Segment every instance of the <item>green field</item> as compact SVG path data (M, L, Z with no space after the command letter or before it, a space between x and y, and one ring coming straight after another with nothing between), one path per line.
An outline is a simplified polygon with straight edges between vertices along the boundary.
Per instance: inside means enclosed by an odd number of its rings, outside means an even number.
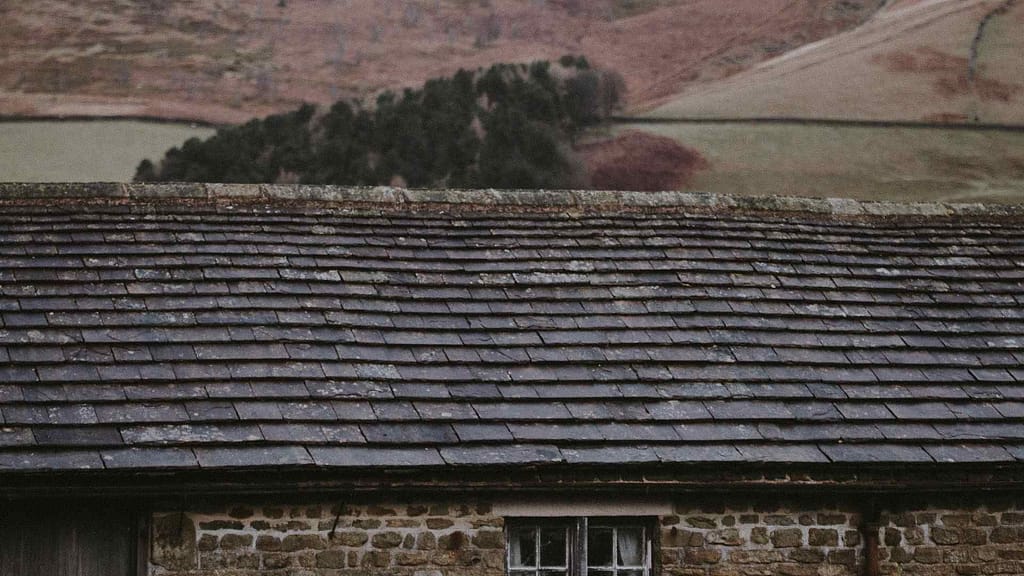
M184 125L124 120L102 120L98 121L32 121L0 122L0 181L44 182L123 181L131 180L137 165L143 158L158 159L172 146L179 146L191 136L206 138L214 133L213 129Z
M1024 202L1024 131L970 130L937 128L735 123L690 124L686 123L660 124L621 124L615 131L637 130L671 138L701 153L709 163L709 167L699 172L687 187L694 190L745 195L783 195L854 198L871 200Z

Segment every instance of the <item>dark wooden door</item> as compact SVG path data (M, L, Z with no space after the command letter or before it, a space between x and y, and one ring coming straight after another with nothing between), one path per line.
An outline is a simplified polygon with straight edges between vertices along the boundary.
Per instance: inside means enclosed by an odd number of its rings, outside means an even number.
M84 506L69 503L61 506L43 505L7 504L0 502L0 576L134 576L135 562L133 513L113 506Z

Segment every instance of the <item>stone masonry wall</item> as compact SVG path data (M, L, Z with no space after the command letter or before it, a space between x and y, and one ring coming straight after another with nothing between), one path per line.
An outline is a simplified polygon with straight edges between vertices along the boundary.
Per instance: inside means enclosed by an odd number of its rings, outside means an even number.
M909 511L882 515L881 542L882 574L888 576L959 576L1003 574L1024 575L1024 506L1017 504L988 505L970 509Z
M161 512L153 515L150 551L150 576L497 576L505 574L504 518L495 515L487 502L428 502L420 503L269 505L242 504L182 512ZM865 538L860 530L861 514L853 505L773 504L721 504L695 502L691 505L674 505L674 513L659 517L660 539L656 544L658 573L665 576L856 576L862 574L865 557ZM887 576L962 576L1000 574L1024 575L1024 507L1020 501L978 505L947 506L917 505L906 511L880 513L877 526L881 575Z
M663 576L853 576L859 574L863 546L861 535L857 528L861 518L856 512L844 509L810 509L802 511L769 506L731 507L700 506L694 507L676 505L676 515L661 517L661 559Z
M151 576L207 575L358 576L377 574L420 576L498 576L505 573L503 519L492 515L488 504L421 503L413 504L266 506L238 505L186 513L154 514L150 555Z

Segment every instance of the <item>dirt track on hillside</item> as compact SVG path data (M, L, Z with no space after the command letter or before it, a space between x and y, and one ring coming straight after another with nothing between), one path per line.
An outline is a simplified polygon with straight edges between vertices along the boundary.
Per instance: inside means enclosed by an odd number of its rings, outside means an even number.
M805 47L721 81L691 87L649 115L660 118L721 118L766 117L943 122L975 122L997 124L1024 124L1024 3L1001 0L909 0L890 5L862 27Z

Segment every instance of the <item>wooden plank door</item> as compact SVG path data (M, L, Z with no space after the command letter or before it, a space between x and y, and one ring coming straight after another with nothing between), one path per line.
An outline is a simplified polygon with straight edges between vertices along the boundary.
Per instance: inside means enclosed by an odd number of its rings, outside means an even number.
M21 504L13 505L0 502L0 576L135 576L135 545L134 515L128 510L120 509L115 505L104 506L67 504L61 506Z

